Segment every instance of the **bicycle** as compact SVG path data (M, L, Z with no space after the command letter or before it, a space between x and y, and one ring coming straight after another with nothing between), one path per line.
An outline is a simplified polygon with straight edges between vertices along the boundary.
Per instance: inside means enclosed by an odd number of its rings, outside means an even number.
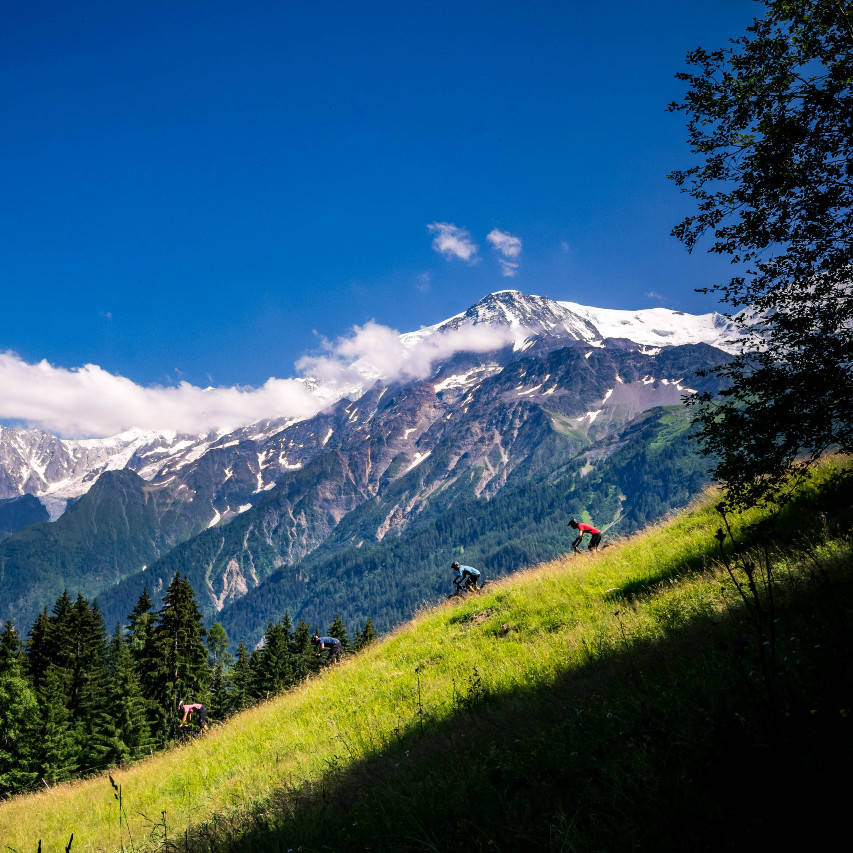
M479 593L489 582L488 580L484 580L481 584L477 585L458 583L454 581L455 586L456 590L445 597L448 600L455 597L462 597L467 593Z

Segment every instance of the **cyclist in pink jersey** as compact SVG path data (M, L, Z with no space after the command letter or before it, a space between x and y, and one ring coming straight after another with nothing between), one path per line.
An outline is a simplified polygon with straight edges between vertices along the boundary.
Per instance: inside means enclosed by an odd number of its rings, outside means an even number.
M592 526L587 524L578 522L573 518L569 521L568 526L578 531L578 535L572 543L572 547L574 551L579 551L579 546L586 532L590 534L590 540L588 546L588 551L597 551L601 538L601 532Z

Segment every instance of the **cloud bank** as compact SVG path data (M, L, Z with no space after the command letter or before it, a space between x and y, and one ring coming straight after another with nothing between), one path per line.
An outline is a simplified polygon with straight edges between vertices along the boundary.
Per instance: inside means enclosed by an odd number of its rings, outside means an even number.
M487 352L513 342L513 332L505 327L468 326L444 331L424 330L402 336L394 330L371 321L332 343L324 342L321 353L302 357L296 364L302 378L269 378L261 387L230 387L202 388L183 381L173 386L142 386L93 364L71 369L52 365L45 360L32 365L12 352L0 353L0 419L24 422L66 438L105 437L134 428L194 434L233 429L265 418L309 418L341 396L356 394L376 380L393 381L426 378L437 362L461 351Z
M202 388L183 382L173 386L142 386L125 377L113 374L94 364L69 369L52 365L45 361L30 365L12 352L0 353L0 419L19 420L65 437L108 436L132 427L197 434L219 429L229 429L267 417L307 417L317 411L317 401L305 384L295 379L270 379L259 388L234 387Z
M455 257L470 263L475 262L479 249L466 229L454 225L450 223L433 222L427 225L427 229L436 235L433 240L432 245L433 249L449 258Z

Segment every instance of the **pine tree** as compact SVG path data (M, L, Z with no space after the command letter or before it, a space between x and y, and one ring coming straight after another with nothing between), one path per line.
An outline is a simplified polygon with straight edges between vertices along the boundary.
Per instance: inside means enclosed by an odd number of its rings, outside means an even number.
M14 651L20 648L20 640L8 622L0 646L3 650L4 661L0 666L0 797L15 793L32 785L37 779L34 766L33 751L38 729L38 711L36 695L31 682L24 674L22 656Z
M249 665L252 677L251 680L251 696L253 702L267 697L267 693L262 688L263 679L262 670L262 650L257 648L252 650L249 656Z
M265 637L265 644L260 653L256 673L256 691L263 696L274 695L292 684L294 680L293 663L289 645L289 637L282 623L275 624L270 620Z
M294 651L293 647L294 637L294 633L291 618L288 611L285 611L284 615L281 621L281 626L286 636L291 655Z
M23 646L20 638L11 621L7 621L3 630L0 634L0 676L13 669L20 674L23 670L24 663Z
M50 661L49 637L50 631L50 623L46 607L38 616L28 634L25 650L28 670L33 681L34 689L39 690L42 684L44 676Z
M204 644L205 632L201 613L196 603L192 587L188 579L176 573L165 595L163 608L158 612L154 630L155 639L165 665L156 685L155 697L162 712L161 723L163 727L157 734L168 737L176 734L177 720L177 705L180 700L191 702L206 702L209 677L207 662L208 654Z
M153 745L146 713L146 703L142 690L139 677L134 667L130 648L122 636L121 627L117 625L110 646L110 692L117 739L114 758L116 762L136 759L148 753Z
M103 701L112 693L108 670L108 646L104 621L96 604L90 606L81 594L73 606L75 629L75 651L71 672L71 688L69 698L69 709L81 751L79 763L84 771L100 769L124 759L125 751L121 745L110 702Z
M347 630L343 621L339 615L336 615L329 629L328 636L338 639L341 643L341 647L343 652L349 651L350 647Z
M128 618L128 631L126 639L133 661L135 670L140 680L142 692L145 702L146 716L149 730L157 743L161 745L166 742L167 720L169 712L162 702L159 695L159 687L165 676L166 661L165 651L158 643L155 629L156 619L146 587Z
M68 663L74 655L73 603L66 588L57 600L50 615L46 651L48 663L67 669Z
M230 666L233 661L233 657L228 650L230 642L225 628L219 622L215 622L211 627L208 633L207 640L207 645L210 657L210 664L213 669L220 663L224 667Z
M377 639L377 635L373 626L372 619L368 617L361 632L359 632L355 646L355 650L360 650L366 647Z
M236 660L231 675L232 690L229 697L229 707L232 712L242 710L250 705L254 697L253 692L254 674L251 662L251 656L242 641L238 648Z
M311 651L311 633L308 624L301 618L296 628L291 635L290 643L291 653L295 657L307 650Z
M38 694L38 703L41 720L38 730L34 760L34 765L39 778L43 779L49 784L54 784L72 777L77 773L79 748L71 726L70 714L66 706L67 697L65 684L66 678L64 670L52 664L46 670L42 686Z
M297 681L303 680L310 673L319 670L319 662L315 655L310 628L304 619L300 619L293 636L293 648L294 676Z
M229 669L233 662L233 657L228 650L229 642L227 633L221 623L216 622L210 629L207 639L207 644L211 669L211 677L209 690L210 698L209 710L213 717L223 718L230 713L230 699L229 694L230 680Z
M142 672L145 668L145 658L150 649L150 640L152 633L152 626L155 619L150 598L146 586L143 590L137 603L128 616L127 641L132 657Z
M231 713L231 681L230 672L219 662L211 671L208 687L208 709L211 716L218 719L223 719Z

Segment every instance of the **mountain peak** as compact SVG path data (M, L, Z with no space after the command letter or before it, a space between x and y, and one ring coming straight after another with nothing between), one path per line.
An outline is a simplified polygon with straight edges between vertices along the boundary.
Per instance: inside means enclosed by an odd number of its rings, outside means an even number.
M598 343L603 338L592 323L556 302L545 297L527 294L517 290L501 290L487 295L464 312L434 327L437 332L468 325L505 326L517 331L515 349L523 349L525 339L547 338Z

